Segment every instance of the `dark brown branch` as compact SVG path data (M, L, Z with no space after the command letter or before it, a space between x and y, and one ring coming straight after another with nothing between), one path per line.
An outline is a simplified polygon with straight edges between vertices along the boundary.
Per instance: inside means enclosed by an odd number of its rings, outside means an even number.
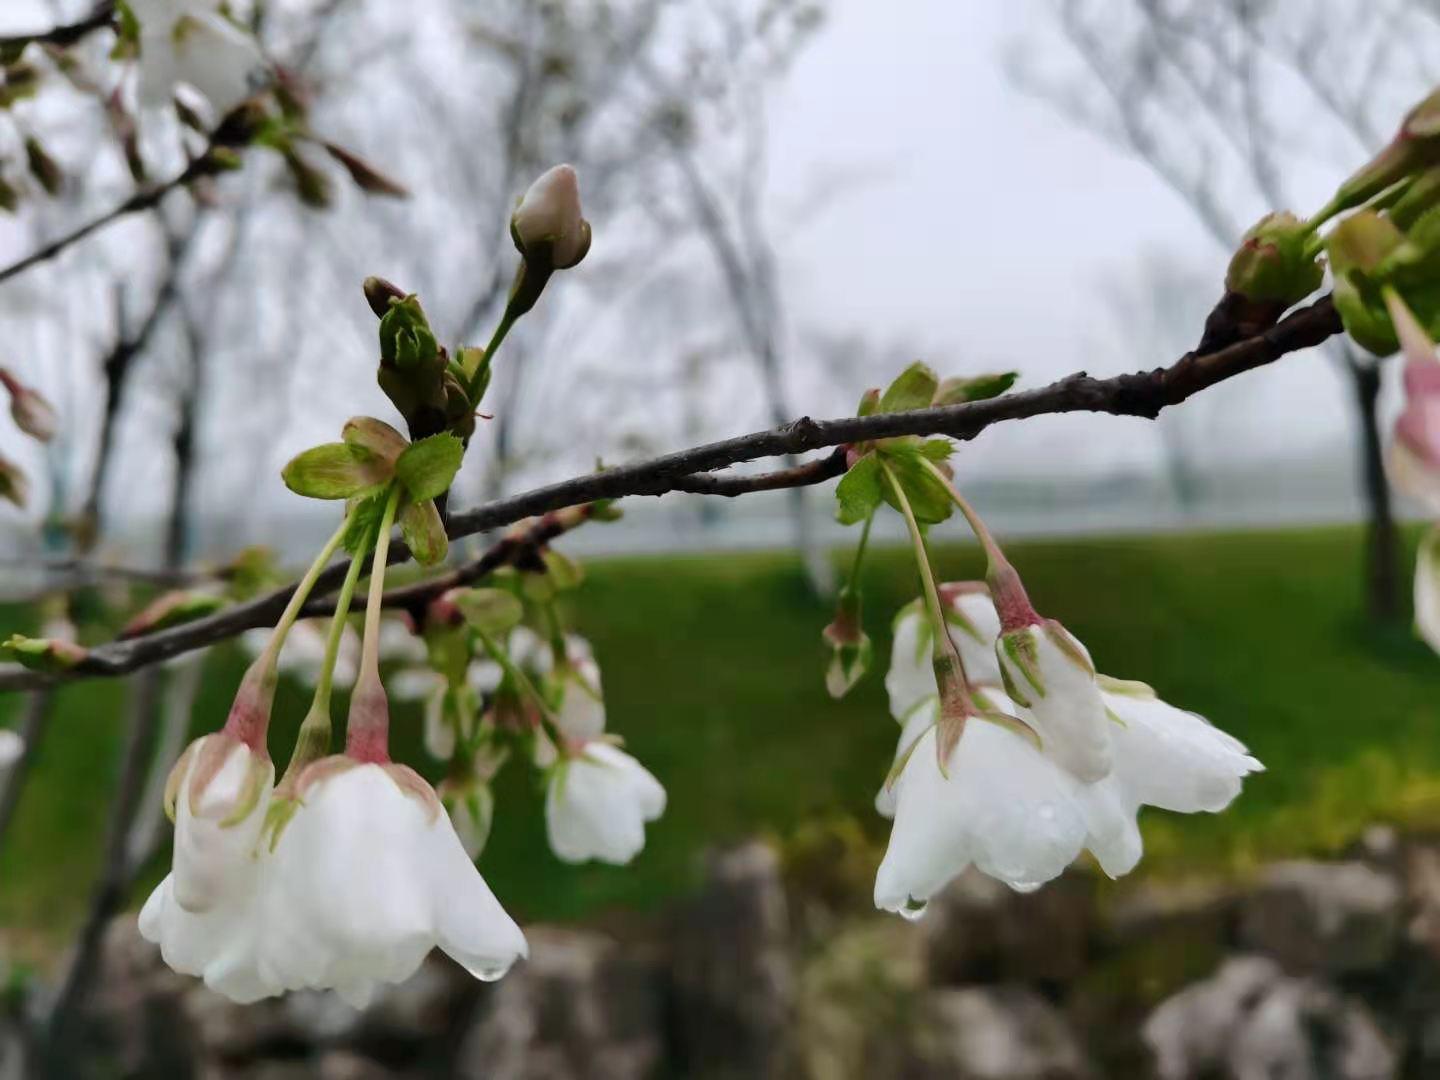
M97 30L113 27L115 18L116 5L114 0L101 0L88 16L76 22L29 33L0 36L0 56L15 55L31 43L46 44L61 47L72 45Z
M1040 388L976 402L910 411L818 421L806 417L770 430L748 434L554 484L450 516L448 530L452 539L484 532L553 511L605 499L683 491L725 495L814 484L839 473L840 458L836 454L782 472L739 477L705 475L741 462L895 436L939 434L966 441L995 423L1058 413L1093 412L1150 418L1206 388L1300 350L1315 346L1341 331L1340 320L1328 296L1294 312L1265 331L1212 354L1188 353L1170 367L1098 379L1079 372ZM178 627L100 646L62 676L41 675L14 665L0 665L0 690L33 688L92 675L119 675L231 637L248 628L270 624L280 615L293 589L291 584L249 602ZM342 561L327 568L318 579L317 596L337 587L347 569ZM410 557L402 542L392 545L392 561ZM324 613L327 600L308 604L306 613Z

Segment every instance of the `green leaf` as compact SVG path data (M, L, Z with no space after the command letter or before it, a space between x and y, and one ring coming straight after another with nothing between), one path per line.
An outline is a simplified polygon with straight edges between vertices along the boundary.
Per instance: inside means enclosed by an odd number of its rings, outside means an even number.
M883 460L903 490L917 521L922 524L934 524L947 520L955 508L946 487L929 469L926 456L919 445L907 442L887 445ZM882 490L883 499L898 511L900 507L892 488L887 482Z
M919 444L918 449L920 454L928 460L938 463L947 462L955 449L954 444L947 438L940 437L925 440Z
M934 371L922 362L916 362L907 367L886 389L881 397L877 411L883 413L911 410L930 407L940 382Z
M399 521L402 536L416 561L425 566L434 565L444 560L448 550L448 537L434 500L427 499L419 502L410 501L400 512Z
M998 396L1008 391L1020 376L1016 370L1002 373L991 373L968 377L953 377L944 379L939 385L933 401L934 406L948 405L981 400Z
M344 499L353 497L387 483L391 477L391 469L388 464L363 447L342 442L321 445L303 452L291 460L282 471L282 477L287 487L299 495L320 499Z
M461 440L449 433L440 433L411 444L400 455L395 464L395 473L415 502L436 498L448 490L463 460L464 450Z
M856 416L861 417L872 415L877 411L880 401L880 391L877 387L866 390L859 403Z
M840 523L848 525L863 521L873 513L884 496L884 481L877 453L872 451L859 459L841 479L836 489L837 509L837 518Z
M506 633L519 623L523 615L523 607L520 601L508 591L490 588L473 588L459 591L454 595L454 601L469 625L487 635L493 637Z

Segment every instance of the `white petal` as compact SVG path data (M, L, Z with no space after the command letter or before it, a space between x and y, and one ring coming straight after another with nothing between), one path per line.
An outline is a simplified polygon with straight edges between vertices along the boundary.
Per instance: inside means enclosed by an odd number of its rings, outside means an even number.
M1021 737L997 725L976 719L968 725L949 761L949 778L939 771L933 727L921 736L897 784L896 814L890 842L876 879L875 901L878 908L902 912L926 901L972 862L982 871L1023 891L1058 876L1079 853L1087 834L1087 823L1072 794L1072 785L1052 763Z
M448 691L442 678L438 685L433 687L430 695L425 704L424 717L424 743L427 753L437 761L448 761L454 756L456 745L456 730L451 716L447 715L446 702Z
M922 609L910 609L900 616L894 625L890 666L885 678L885 685L889 698L891 715L903 723L919 703L938 693L932 664L930 637L927 618Z
M555 724L559 731L571 740L584 741L597 739L605 731L606 715L598 665L592 659L583 659L577 662L570 662L560 675L560 700L556 709Z
M402 668L389 678L386 688L389 699L393 701L415 701L424 700L432 695L437 686L444 687L444 678L432 668L420 666Z
M664 811L666 800L664 789L654 777L631 756L603 743L590 743L581 754L554 771L547 793L546 806L547 833L553 852L564 861L581 862L591 859L623 866L644 848L644 823L657 819Z
M7 770L16 763L23 754L25 749L25 742L19 734L9 729L0 729L0 772Z
M895 756L892 763L892 771L922 734L937 722L939 715L939 702L937 696L911 711L905 723L898 741ZM876 811L884 817L893 819L895 812L897 782L887 785L883 783L875 798Z
M1111 725L1115 754L1115 774L1127 796L1135 802L1186 813L1223 810L1240 791L1243 777L1264 768L1237 740L1194 713L1185 712L1159 699L1107 692L1103 699L1122 723Z
M1078 779L1093 783L1109 774L1113 760L1110 726L1103 700L1083 645L1055 622L1046 627L1035 625L1011 632L995 648L1017 694L1027 696L1020 704L1029 708L1044 745L1044 752ZM1034 673L1029 673L1011 655L1011 647L1018 643L1017 656L1028 652L1034 657ZM1062 647L1052 634L1064 634L1079 657Z
M200 746L190 754L176 802L173 866L175 903L194 913L206 912L223 901L226 895L249 887L249 880L258 873L256 852L274 784L274 768L268 759L258 759L246 745L233 740L216 774L197 792L193 782L212 740L226 739L220 734L203 737ZM258 797L242 820L228 823L251 792L255 772L259 773Z

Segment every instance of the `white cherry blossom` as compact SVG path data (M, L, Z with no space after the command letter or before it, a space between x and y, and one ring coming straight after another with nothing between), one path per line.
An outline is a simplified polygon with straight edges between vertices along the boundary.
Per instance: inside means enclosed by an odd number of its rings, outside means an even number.
M656 778L630 755L603 741L592 741L564 759L552 772L547 792L545 813L550 846L560 860L579 863L590 859L620 865L628 863L644 848L645 824L659 819L666 806L666 792Z

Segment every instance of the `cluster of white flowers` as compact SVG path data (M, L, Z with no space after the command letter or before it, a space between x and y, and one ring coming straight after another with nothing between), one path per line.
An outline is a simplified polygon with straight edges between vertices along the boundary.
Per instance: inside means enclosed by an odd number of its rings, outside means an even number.
M177 87L187 87L201 94L218 119L253 93L265 68L265 60L254 38L239 28L222 13L222 0L129 0L129 6L140 26L140 102L147 107L167 107L173 100Z
M469 858L429 784L405 766L334 756L315 762L302 773L293 800L275 798L273 767L264 751L226 731L203 737L190 747L175 768L167 797L176 825L172 871L150 896L141 913L140 929L176 971L202 977L211 988L242 1004L302 987L333 989L354 1006L364 1007L379 984L400 982L412 975L431 948L439 946L479 979L497 979L528 951L522 932L500 905Z
M895 820L888 849L876 878L875 905L914 918L944 885L971 864L1019 891L1030 891L1058 875L1087 847L1110 876L1127 874L1142 856L1137 816L1141 804L1185 813L1223 810L1240 791L1242 778L1263 767L1240 743L1199 716L1168 705L1146 686L1097 675L1083 646L1056 623L1040 622L1002 634L1000 617L984 586L957 585L941 588L948 628L970 678L976 709L945 762L939 752L940 697L932 663L932 630L918 602L896 616L892 662L886 680L892 714L903 725L893 773L876 798L878 812ZM1025 727L1039 735L1039 746L1024 735Z

